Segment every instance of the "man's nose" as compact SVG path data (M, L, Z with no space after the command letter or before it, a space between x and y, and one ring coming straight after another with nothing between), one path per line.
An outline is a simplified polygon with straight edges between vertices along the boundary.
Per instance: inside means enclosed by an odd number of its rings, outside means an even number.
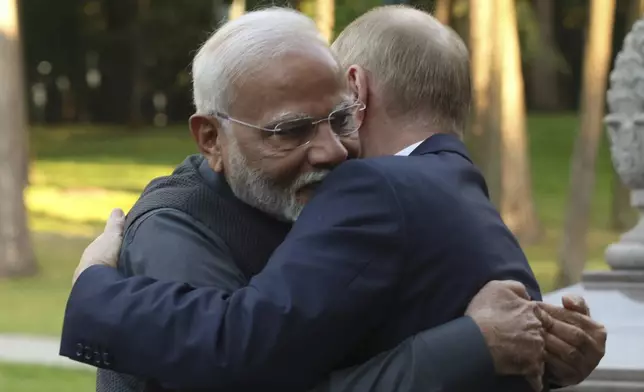
M310 164L315 167L332 168L345 161L348 156L348 151L333 132L328 123L320 123L314 138L311 141L308 151L308 159Z

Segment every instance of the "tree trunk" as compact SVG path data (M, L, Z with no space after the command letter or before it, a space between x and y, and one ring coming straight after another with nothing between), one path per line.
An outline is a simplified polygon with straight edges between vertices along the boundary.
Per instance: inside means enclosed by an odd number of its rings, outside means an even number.
M482 140L482 144L485 160L484 173L488 188L490 199L497 208L501 206L502 183L501 125L501 84L503 76L503 48L496 37L497 30L492 27L492 31L488 38L491 42L491 67L489 85L489 104L487 108L487 112L484 114L485 128ZM496 1L490 4L492 11L491 19L494 20L497 14L497 6Z
M434 15L441 23L445 25L449 25L450 23L452 0L437 0Z
M492 93L491 89L493 50L494 41L489 38L494 35L493 22L494 12L493 3L486 0L470 0L469 23L471 61L470 65L472 78L473 96L473 113L468 140L476 164L488 175L486 168L489 160L495 156L488 156L484 135L491 131L489 122L490 116Z
M533 243L539 239L541 230L533 201L526 124L526 116L525 97L518 32L516 9L514 0L497 0L496 10L497 32L496 38L497 52L500 56L500 100L501 112L499 118L499 125L501 144L501 180L500 211L505 222L517 237L525 244Z
M229 11L228 20L232 20L236 19L244 14L246 9L246 1L244 0L233 0L230 7Z
M552 50L556 47L554 25L555 20L554 11L554 4L553 0L536 0L534 4L540 32L540 42L538 54L531 64L532 94L534 107L538 109L551 110L555 110L559 107L558 96L557 70Z
M610 225L612 229L621 232L631 227L636 221L637 211L630 205L630 191L622 182L618 175L613 168L612 173L612 199L611 206ZM644 0L631 0L630 4L631 8L629 13L630 19L628 23L631 26L644 15Z
M335 0L316 0L316 15L315 19L318 28L324 37L326 38L327 42L332 42L334 34L333 34L335 19Z
M586 237L589 221L591 199L595 180L595 166L598 148L603 128L602 120L605 109L605 98L608 70L610 63L612 44L612 33L615 14L615 0L591 0L589 31L585 45L580 125L572 158L570 190L562 244L559 257L560 272L557 278L557 286L562 287L578 282L582 274L586 257Z
M0 255L0 277L22 276L34 274L37 269L31 245L27 222L27 216L23 196L24 189L27 184L28 170L28 149L26 105L23 80L22 52L17 11L17 0L0 0L0 80L2 84L0 91Z

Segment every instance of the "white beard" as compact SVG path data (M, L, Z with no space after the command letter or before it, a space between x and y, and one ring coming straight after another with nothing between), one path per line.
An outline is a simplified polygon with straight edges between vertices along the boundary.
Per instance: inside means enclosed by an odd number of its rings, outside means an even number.
M306 203L297 200L296 192L304 186L320 182L329 174L330 170L321 170L302 174L286 188L279 186L264 173L261 169L249 167L247 159L241 152L235 139L231 137L228 161L225 166L227 180L235 196L244 202L280 220L293 222L298 218Z

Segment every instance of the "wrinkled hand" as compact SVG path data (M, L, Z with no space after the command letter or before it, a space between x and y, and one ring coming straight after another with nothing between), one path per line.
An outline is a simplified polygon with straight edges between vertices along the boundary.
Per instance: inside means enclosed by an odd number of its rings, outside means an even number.
M535 391L540 392L543 388L543 377L545 364L545 332L541 319L549 316L542 312L536 302L531 301L525 287L520 283L512 281L492 281L485 286L472 300L467 309L466 314L474 320L481 330L493 358L496 373L500 375L518 375L526 377Z
M116 267L118 256L121 246L123 234L123 230L125 219L123 211L119 209L114 209L108 219L103 233L98 236L85 250L82 256L79 264L74 273L73 280L74 284L82 272L93 265L104 265L112 267Z
M604 325L595 321L590 318L589 310L583 298L570 295L562 298L563 307L546 304L540 304L541 309L550 315L551 324L546 326L547 331L546 340L546 355L548 368L553 382L561 386L575 385L586 379L597 366L604 355L607 335Z

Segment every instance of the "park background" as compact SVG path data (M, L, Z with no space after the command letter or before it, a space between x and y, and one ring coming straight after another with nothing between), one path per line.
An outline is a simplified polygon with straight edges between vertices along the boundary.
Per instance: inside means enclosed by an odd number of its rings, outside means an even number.
M291 5L311 16L329 40L356 17L373 7L396 1L366 0L306 0L289 2L198 0L0 0L0 76L14 70L18 80L0 79L0 195L0 222L0 335L58 336L73 271L85 246L99 232L112 207L130 208L149 179L169 173L185 156L196 152L187 128L187 119L192 112L189 64L198 47L223 19L239 17L244 11L270 5ZM629 206L628 193L613 170L602 120L609 71L628 31L644 10L642 0L420 0L407 2L433 13L462 36L471 50L475 103L466 141L488 181L492 197L509 226L520 239L544 292L579 281L583 268L605 269L604 248L635 222L635 211ZM0 391L86 391L94 389L93 372L32 365L0 363Z

